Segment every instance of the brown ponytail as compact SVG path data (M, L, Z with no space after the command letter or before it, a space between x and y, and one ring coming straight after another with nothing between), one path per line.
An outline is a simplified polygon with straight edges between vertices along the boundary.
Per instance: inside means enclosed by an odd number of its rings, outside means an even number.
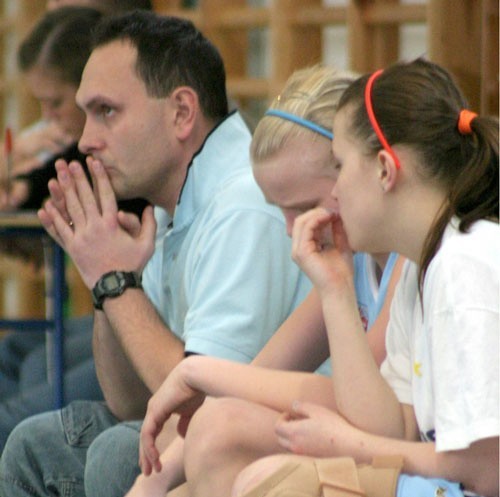
M498 143L499 124L497 118L477 116L470 120L470 133L463 134L458 127L458 121L461 111L467 108L467 103L448 72L434 63L421 59L408 63L398 63L385 70L377 79L372 89L372 105L379 125L386 139L391 145L404 144L411 147L420 157L418 173L426 180L440 183L448 191L447 199L438 213L425 241L420 263L419 281L421 290L427 268L439 248L444 231L452 218L456 216L459 220L459 230L465 233L476 220L487 219L498 222L499 204L499 174ZM352 109L351 132L363 143L367 154L376 154L382 147L370 123L363 96L368 76L363 76L351 85L344 93L339 103L338 110L349 105Z

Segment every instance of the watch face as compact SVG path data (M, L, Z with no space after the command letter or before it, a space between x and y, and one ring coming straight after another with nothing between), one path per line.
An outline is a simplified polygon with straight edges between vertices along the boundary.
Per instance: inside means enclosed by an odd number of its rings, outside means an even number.
M105 291L115 290L120 286L122 279L115 273L113 273L108 275L104 278L102 282L104 292Z
M92 294L94 305L96 309L102 309L102 304L105 298L110 297L116 297L120 295L128 288L142 288L140 276L132 272L112 271L103 275L92 290Z

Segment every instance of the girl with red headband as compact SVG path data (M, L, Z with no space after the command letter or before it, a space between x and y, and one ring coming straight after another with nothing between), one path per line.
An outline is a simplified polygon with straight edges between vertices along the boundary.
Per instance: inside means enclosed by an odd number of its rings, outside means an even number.
M339 176L332 194L338 205L334 212L317 207L296 219L293 230L293 257L313 282L321 298L335 370L333 381L338 413L311 404L297 403L275 427L283 447L298 455L279 455L259 460L241 473L232 495L245 497L312 496L425 497L474 495L491 496L499 494L499 296L500 265L498 119L473 114L448 73L436 64L420 59L410 63L401 63L355 81L343 94L333 124L333 152L340 165ZM347 245L357 251L401 253L408 258L392 304L386 339L387 357L379 371L369 351L356 308ZM316 448L329 446L327 459ZM333 234L334 247L322 242Z

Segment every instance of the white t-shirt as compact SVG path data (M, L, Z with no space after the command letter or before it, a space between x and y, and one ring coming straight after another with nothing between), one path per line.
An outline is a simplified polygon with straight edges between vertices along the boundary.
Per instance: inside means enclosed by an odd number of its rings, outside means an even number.
M437 452L463 449L478 440L499 435L499 291L500 269L500 229L498 224L486 221L475 222L468 234L458 232L456 219L447 227L440 249L429 265L424 282L423 295L423 312L418 292L417 267L412 262L406 265L393 300L386 339L387 357L382 366L382 373L395 392L400 402L413 405L422 440L435 441Z

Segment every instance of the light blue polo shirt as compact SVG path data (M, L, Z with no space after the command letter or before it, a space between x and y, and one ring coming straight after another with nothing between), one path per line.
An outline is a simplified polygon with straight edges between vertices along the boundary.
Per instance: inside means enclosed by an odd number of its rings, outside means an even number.
M292 311L304 298L311 288L310 282L291 259L291 242L286 233L283 217L279 209L268 204L253 177L249 155L251 136L239 113L232 113L212 131L199 151L193 158L172 220L164 210L156 208L155 214L158 225L155 251L143 274L143 283L146 292L169 328L184 342L186 351L249 363Z

